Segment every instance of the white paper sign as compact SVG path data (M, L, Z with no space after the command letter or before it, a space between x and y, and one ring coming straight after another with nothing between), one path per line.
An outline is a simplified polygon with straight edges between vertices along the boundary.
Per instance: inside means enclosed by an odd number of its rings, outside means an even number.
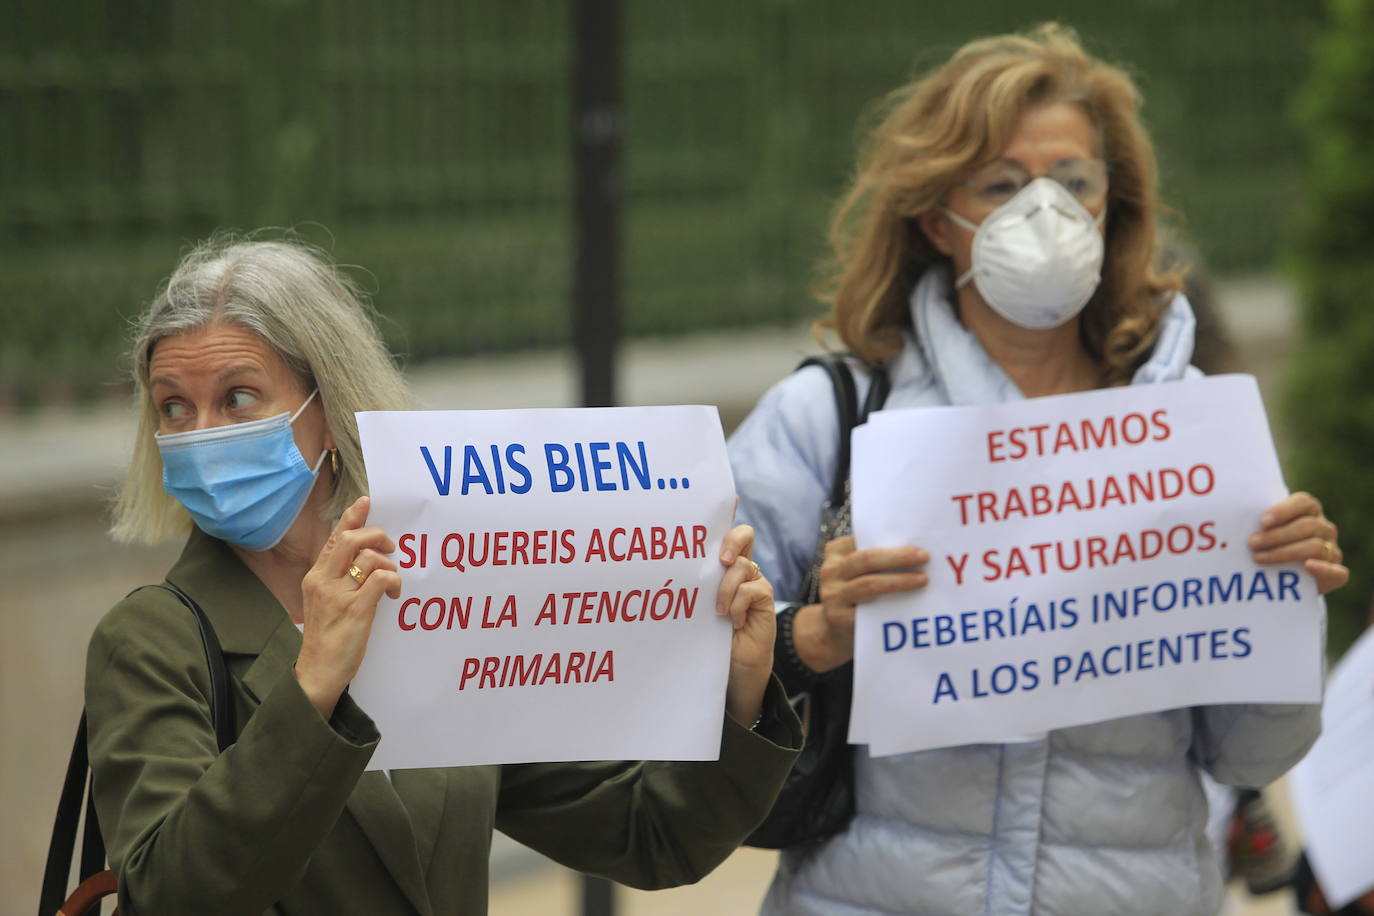
M733 513L734 489L717 412L712 406L639 408L380 412L357 414L374 507L368 523L380 525L397 541L404 590L400 599L380 602L366 658L350 690L383 734L371 764L375 769L592 759L717 759L731 636L729 621L715 615L716 592L724 571L717 557Z
M883 410L853 436L853 513L858 547L917 545L930 550L929 587L866 604L858 612L854 703L850 737L880 755L971 743L1011 741L1038 736L1051 729L1175 707L1239 702L1316 702L1321 692L1321 604L1312 579L1297 566L1258 567L1245 544L1265 509L1286 495L1255 381L1246 375L1138 386L980 407Z
M1293 771L1291 784L1293 800L1307 846L1307 855L1330 906L1337 910L1374 888L1374 856L1370 855L1369 830L1374 818L1374 700L1374 629L1369 630L1353 645L1329 677L1323 710L1323 731L1315 746Z

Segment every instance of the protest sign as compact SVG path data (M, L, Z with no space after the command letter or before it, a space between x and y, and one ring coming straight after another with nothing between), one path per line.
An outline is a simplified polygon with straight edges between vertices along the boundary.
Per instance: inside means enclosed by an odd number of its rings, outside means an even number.
M1136 386L978 407L947 407L881 411L853 434L853 508L858 547L915 544L931 551L928 587L864 604L857 615L855 695L850 737L880 755L954 745L1033 738L1051 729L1151 711L1210 703L1316 702L1321 692L1321 605L1313 580L1296 565L1257 567L1246 544L1264 510L1286 495L1256 385L1250 376L1224 376L1203 380Z
M1301 824L1310 863L1330 907L1338 910L1374 888L1374 856L1370 855L1370 833L1374 818L1374 688L1374 629L1369 630L1349 649L1329 678L1322 713L1322 734L1307 756L1294 769L1290 785L1295 809Z
M384 598L378 608L367 654L351 691L383 734L371 764L375 769L590 759L715 759L718 755L731 636L730 623L714 613L722 569L717 555L734 510L734 490L717 412L708 406L637 408L381 412L357 414L373 504L369 523L380 525L397 541L403 588L400 600Z

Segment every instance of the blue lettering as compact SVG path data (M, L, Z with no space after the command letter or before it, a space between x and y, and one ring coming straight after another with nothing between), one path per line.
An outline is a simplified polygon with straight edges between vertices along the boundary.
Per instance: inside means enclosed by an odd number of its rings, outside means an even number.
M1123 652L1123 647L1114 645L1109 647L1104 651L1102 659L1102 671L1109 676L1121 673L1120 665L1113 669L1109 664L1109 660L1113 652Z
M494 491L475 447L467 444L464 449L464 468L462 486L462 495L468 495L471 485L480 484L488 495L491 495Z
M1180 663L1183 657L1182 636L1174 636L1172 644L1167 638L1160 638L1158 645L1160 660L1162 665L1168 655L1168 660L1174 664Z
M1197 578L1187 578L1183 580L1183 606L1185 609L1191 606L1200 606L1204 603L1201 596L1202 586L1202 580Z
M1238 572L1231 576L1223 590L1220 577L1214 576L1208 578L1208 605L1213 604L1219 601L1224 603L1241 598L1243 590L1242 574Z
M570 491L575 483L575 478L569 464L569 452L565 447L556 443L547 443L544 447L546 462L549 474L551 492L558 493Z
M929 621L927 617L912 619L912 648L925 648L930 646L928 629L927 625Z
M441 478L427 446L420 446L420 451L435 484L439 496L447 496L450 490L451 480L451 470L452 446L444 446L444 470Z
M1156 612L1166 612L1173 608L1177 602L1178 598L1178 590L1176 584L1169 582L1163 582L1155 587L1152 594L1152 603ZM1167 590L1168 598L1168 603L1164 604L1161 600L1160 596L1161 592Z
M1013 691L1017 687L1018 671L1012 664L1003 664L996 667L992 672L991 683L993 691L999 695L1004 695ZM1005 673L1010 677L998 678Z
M582 443L574 443L574 450L577 462L578 470L578 478L580 482L580 487L583 492L589 492L589 483L585 461L585 455Z
M978 641L977 624L977 612L973 611L966 611L959 615L961 639L965 642L969 642Z
M937 685L932 705L936 705L940 702L941 698L947 698L957 702L959 698L948 673L941 672L937 680Z
M496 479L496 487L498 493L503 494L506 492L503 469L500 452L500 448L497 444L493 443L491 449L493 467Z
M525 454L525 447L520 444L511 444L506 447L505 454L506 465L520 478L521 483L510 483L509 488L510 492L517 494L527 493L531 489L532 478L528 469L516 456Z
M946 615L937 615L934 617L936 641L936 646L943 646L948 645L956 641L957 637L955 632L952 618Z
M616 490L614 483L603 478L603 471L609 471L613 466L611 462L602 458L601 454L611 449L610 443L605 441L589 443L590 462L598 491Z
M884 652L891 652L902 648L906 645L907 631L903 624L895 622L884 622L883 627ZM894 645L892 633L897 633L897 640Z
M629 489L629 478L632 473L642 489L650 489L651 476L649 469L645 445L644 441L638 441L637 448L639 461L637 463L628 443L622 442L616 443L621 475L623 489ZM687 488L687 480L683 479L683 487Z
M1075 673L1074 682L1076 683L1086 675L1090 675L1094 678L1098 678L1098 673L1091 652L1084 651L1080 659L1078 667Z
M1265 599L1273 600L1273 594L1268 581L1267 575L1261 571L1255 572L1251 582L1250 588L1246 596L1246 600L1250 601L1254 600L1257 594L1262 594Z
M1077 598L1073 597L1068 597L1063 600L1059 608L1060 612L1066 619L1060 624L1060 628L1065 629L1071 628L1077 624L1079 618L1078 613L1075 609Z
M1102 594L1104 608L1102 619L1109 620L1114 612L1119 619L1125 619L1129 616L1127 606L1127 593L1123 591L1119 596L1110 592Z

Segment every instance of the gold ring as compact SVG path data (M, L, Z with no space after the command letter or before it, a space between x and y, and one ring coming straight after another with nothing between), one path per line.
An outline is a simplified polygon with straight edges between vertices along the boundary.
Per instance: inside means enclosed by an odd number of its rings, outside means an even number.
M1323 559L1329 563L1334 563L1336 554L1334 544L1328 540L1323 540Z
M367 576L360 568L355 565L351 565L347 573L361 586L363 585L367 577Z
M747 581L752 581L761 577L761 569L758 563L749 558L749 561L752 566L752 574Z

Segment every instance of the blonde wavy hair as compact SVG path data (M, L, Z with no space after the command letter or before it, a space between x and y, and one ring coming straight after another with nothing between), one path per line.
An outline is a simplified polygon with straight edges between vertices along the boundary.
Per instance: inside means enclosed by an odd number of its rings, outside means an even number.
M221 234L203 242L186 255L133 327L131 357L138 425L131 462L115 500L111 536L123 542L155 543L188 533L192 521L183 507L162 489L162 459L154 439L160 419L149 392L149 359L160 338L220 323L236 324L257 333L282 357L307 391L317 387L326 422L337 446L340 469L324 515L335 518L367 489L354 411L404 409L410 404L406 385L376 327L371 312L354 283L319 250L293 239L266 241Z
M910 325L908 298L920 274L945 259L926 238L915 217L938 203L955 184L998 155L1008 144L1022 115L1035 107L1065 102L1081 106L1097 130L1101 154L1110 169L1102 281L1083 312L1082 332L1085 348L1102 365L1106 384L1125 384L1153 346L1167 293L1181 287L1180 276L1156 272L1157 166L1151 143L1139 117L1140 94L1125 71L1087 55L1072 30L1050 22L1025 33L984 38L966 44L938 69L891 93L879 110L882 116L861 150L856 177L837 207L829 232L833 259L816 291L831 310L813 329L819 338L833 331L849 350L872 364L886 363L901 347L902 329Z

